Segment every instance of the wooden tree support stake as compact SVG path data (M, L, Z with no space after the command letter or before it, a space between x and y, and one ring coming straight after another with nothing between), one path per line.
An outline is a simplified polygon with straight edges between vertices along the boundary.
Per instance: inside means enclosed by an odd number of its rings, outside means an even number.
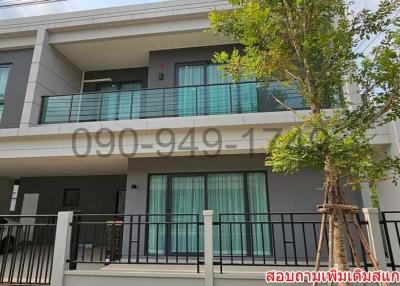
M355 241L347 219L347 215L350 215L352 222L361 241L362 246L372 263L375 271L379 271L379 264L372 252L369 246L366 238L359 224L356 216L359 210L357 206L347 204L344 198L343 192L340 189L338 190L339 198L338 204L328 203L328 190L325 190L324 204L318 206L318 212L322 213L321 225L316 258L315 271L319 271L320 269L322 250L325 229L325 225L327 222L327 218L329 218L329 268L333 268L333 253L334 249L333 228L333 216L338 213L342 213L347 236L356 267L361 269L361 261L355 245ZM381 285L385 286L388 284L383 282ZM318 285L314 281L313 286Z

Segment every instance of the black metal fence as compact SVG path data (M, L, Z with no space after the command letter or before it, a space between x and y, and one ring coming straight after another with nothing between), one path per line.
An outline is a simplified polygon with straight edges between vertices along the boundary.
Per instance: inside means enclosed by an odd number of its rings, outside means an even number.
M196 214L151 214L143 215L75 215L72 225L72 236L70 257L68 261L71 270L76 269L78 264L82 263L115 264L173 264L196 265L198 272L201 262L203 241L201 235L203 228L203 224L200 220L200 216Z
M399 229L400 225L400 211L388 211L384 212L381 212L381 220L380 222L383 235L384 245L387 256L389 260L387 266L391 268L394 272L395 271L400 268L400 233Z
M71 254L68 261L71 269L76 269L79 264L89 263L106 264L172 264L195 265L198 272L204 261L204 225L201 214L148 214L146 215L75 215L72 227ZM260 266L291 266L314 267L321 224L321 213L270 213L222 213L214 216L213 228L214 252L214 264L219 265L221 273L224 266L233 265ZM354 238L361 267L367 269L372 265L361 246L361 241L351 223L350 228ZM328 223L323 228L325 239L321 267L328 267ZM348 253L352 266L357 266L357 262L351 251L350 245L347 245ZM358 222L366 235L366 222L358 217Z
M85 215L79 214L73 216L70 253L68 261L71 269L77 269L78 264L92 263L105 265L112 264L168 264L191 265L199 272L204 260L204 223L200 214L148 214L126 215ZM221 274L224 266L233 266L237 265L256 266L314 267L321 223L321 215L317 213L271 213L223 213L215 215L213 224L214 256L214 264L220 266ZM0 216L0 284L33 285L50 284L52 268L57 216ZM390 212L381 212L380 224L389 267L393 270L400 269L400 210ZM352 223L349 228L355 239L356 250L359 255L360 266L367 270L372 266L363 249ZM327 223L323 227L325 239L321 267L328 267L328 227ZM358 215L357 220L366 235L367 222ZM348 254L353 266L358 266L348 244Z
M214 230L214 243L216 243L214 254L215 264L219 264L221 274L225 265L267 266L304 267L315 267L316 256L318 245L319 235L321 224L321 214L317 213L256 213L242 214L233 213L229 214L220 214L215 223ZM361 243L352 224L350 224L352 234L355 239L356 247L358 253L361 266L366 269L371 265L365 254L364 249L360 247ZM328 267L328 222L324 227L324 247L322 253L321 267ZM351 260L352 266L356 266L356 262L351 251L350 245L347 245L348 252L348 256ZM366 235L366 222L362 220L358 216L358 222Z
M150 89L112 91L43 97L41 112L40 123L44 124L51 123L79 122L134 119L139 118L178 117L204 115L230 114L288 110L288 107L294 109L305 109L305 104L302 98L295 89L273 82L267 86L260 82L241 82L236 84L230 83Z
M50 284L51 277L54 245L56 228L57 216L0 216L0 284L35 285Z

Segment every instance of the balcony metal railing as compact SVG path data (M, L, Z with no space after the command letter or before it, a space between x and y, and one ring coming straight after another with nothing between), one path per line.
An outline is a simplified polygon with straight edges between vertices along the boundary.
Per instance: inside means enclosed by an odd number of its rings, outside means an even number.
M306 109L303 99L294 88L284 86L274 82L267 85L261 82L241 82L236 84L230 83L150 89L112 91L56 96L46 96L42 98L42 106L40 120L40 124L97 121L120 120L144 118L179 117L224 114L232 114L277 111L286 110L288 106L293 109ZM284 104L279 103L276 98Z

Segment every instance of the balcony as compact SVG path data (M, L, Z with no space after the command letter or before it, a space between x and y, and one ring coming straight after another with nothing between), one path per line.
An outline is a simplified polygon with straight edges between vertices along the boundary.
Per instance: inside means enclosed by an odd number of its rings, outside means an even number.
M295 89L274 82L267 85L262 82L241 82L239 83L227 83L207 85L185 86L166 88L111 91L65 95L46 96L42 97L40 124L63 123L120 120L150 118L179 117L213 115L282 111L289 107L295 110L305 109L306 106L302 98ZM284 104L279 103L277 99Z

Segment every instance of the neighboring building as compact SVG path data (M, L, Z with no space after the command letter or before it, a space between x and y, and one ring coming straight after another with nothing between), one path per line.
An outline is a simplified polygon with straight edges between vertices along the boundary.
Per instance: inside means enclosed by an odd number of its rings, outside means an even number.
M208 13L214 9L229 9L227 1L178 0L151 4L128 6L0 21L0 176L0 209L3 214L8 213L11 199L15 200L15 188L19 191L12 214L54 214L62 210L73 210L85 214L137 214L186 213L201 214L204 209L213 209L215 216L222 213L313 212L322 200L322 174L311 170L304 170L295 175L275 174L264 166L266 143L280 130L301 123L301 114L307 114L300 96L292 89L272 83L268 89L249 79L234 85L219 72L211 60L215 51L230 50L241 47L230 40L205 32L209 26ZM373 143L396 154L399 150L396 127L386 126L377 131ZM385 188L381 208L386 209L396 208L400 195L400 189L387 184ZM349 199L360 206L369 206L370 198L367 192L348 192ZM270 96L277 93L291 107L298 110L298 115L283 110ZM158 235L150 228L146 243L149 253ZM345 86L345 94L356 99L357 93L353 86ZM176 240L176 236L170 232L169 242ZM240 248L237 240L231 248ZM134 157L123 154L135 151ZM20 188L14 186L16 179Z

